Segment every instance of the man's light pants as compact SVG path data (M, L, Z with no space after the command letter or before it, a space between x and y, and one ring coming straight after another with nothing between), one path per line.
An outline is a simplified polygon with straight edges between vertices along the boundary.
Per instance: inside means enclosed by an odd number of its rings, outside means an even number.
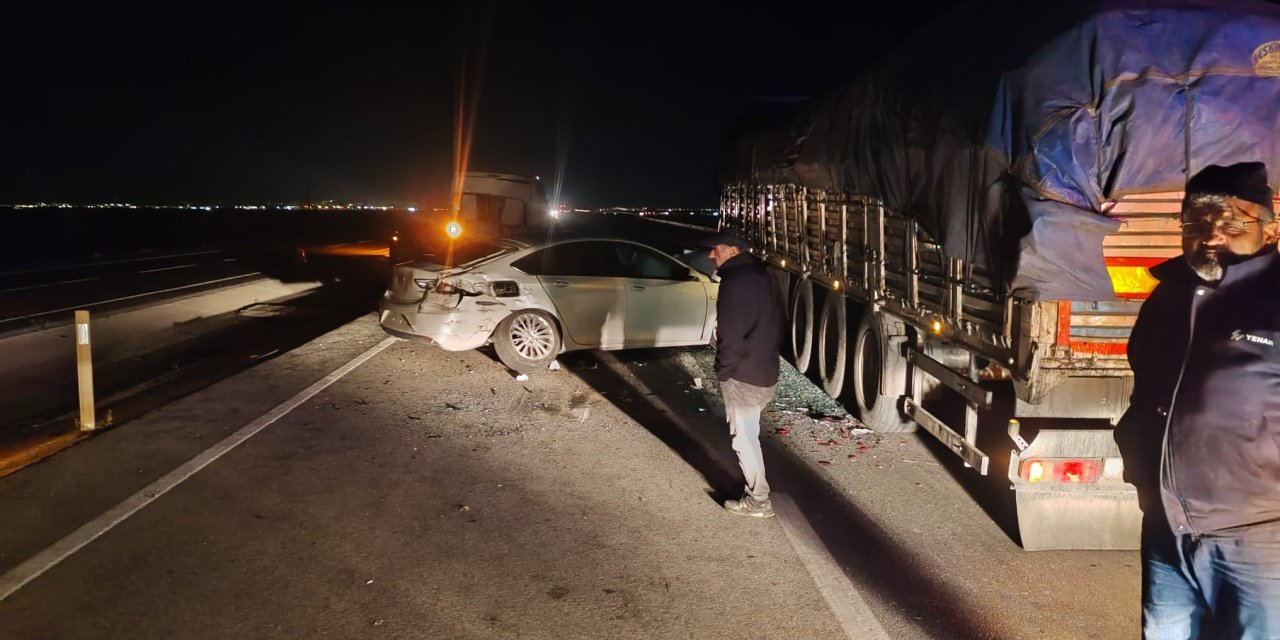
M759 436L762 411L773 398L776 386L760 387L730 379L720 383L725 406L726 418L729 424L732 443L745 479L745 492L758 502L768 501L770 489L766 477Z

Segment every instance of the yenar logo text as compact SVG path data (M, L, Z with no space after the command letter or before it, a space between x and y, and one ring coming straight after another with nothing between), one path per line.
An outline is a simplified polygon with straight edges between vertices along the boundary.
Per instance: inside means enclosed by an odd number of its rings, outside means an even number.
M1230 341L1246 341L1254 343L1261 344L1272 347L1275 347L1275 342L1270 339L1245 333L1240 330L1236 330L1231 334Z

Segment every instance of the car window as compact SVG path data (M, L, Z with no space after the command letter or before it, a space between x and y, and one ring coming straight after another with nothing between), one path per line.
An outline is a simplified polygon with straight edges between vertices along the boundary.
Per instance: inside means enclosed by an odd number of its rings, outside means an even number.
M675 280L687 280L691 274L689 268L658 252L633 244L611 243L609 254L611 258L617 262L621 270L620 276L631 278Z
M511 266L525 273L540 276L608 276L617 274L608 272L613 270L606 267L603 243L583 242L576 242L557 245L540 250L513 262Z

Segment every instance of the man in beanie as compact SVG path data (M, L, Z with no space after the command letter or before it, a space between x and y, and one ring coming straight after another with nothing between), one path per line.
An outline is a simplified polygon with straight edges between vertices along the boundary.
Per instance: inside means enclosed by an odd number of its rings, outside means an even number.
M1130 405L1114 435L1124 457L1126 479L1137 487L1143 514L1143 638L1280 638L1280 258L1276 245L1278 229L1264 165L1256 162L1206 168L1188 181L1181 215L1182 255L1150 269L1159 283L1141 309L1127 348L1135 382Z
M779 376L779 347L781 339L781 304L766 268L760 260L749 253L749 245L733 232L721 232L703 241L701 246L710 247L710 256L716 267L720 280L717 302L716 357L716 372L719 379L733 446L745 479L744 495L738 500L727 500L723 506L731 513L764 518L773 516L759 438L761 413L772 399Z

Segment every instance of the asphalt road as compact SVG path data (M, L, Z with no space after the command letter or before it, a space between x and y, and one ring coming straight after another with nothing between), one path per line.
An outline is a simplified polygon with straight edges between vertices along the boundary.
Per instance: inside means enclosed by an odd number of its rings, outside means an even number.
M0 312L0 331L8 331L41 322L57 321L59 317L79 308L107 308L123 306L135 301L154 300L166 294L175 294L200 288L246 281L262 274L239 258L216 249L155 256L137 256L72 263L33 270L0 273L0 295L5 300Z
M617 638L1124 638L1137 636L1137 562L1133 552L1023 552L993 523L954 468L915 436L862 435L849 421L816 420L791 410L808 394L797 377L766 421L767 458L775 490L796 506L768 522L731 516L718 505L739 483L713 388L695 388L709 354L695 348L565 356L562 369L518 382L487 352L447 353L412 342L385 341L372 316L366 317L0 481L0 638L440 637Z
M386 282L386 244L354 243L300 247L266 247L249 251L198 250L159 255L127 255L0 273L0 351L0 386L9 391L0 397L0 452L23 445L9 443L72 427L77 411L77 381L73 324L74 310L89 310L95 393L100 421L119 423L281 352L285 352L374 308Z
M395 341L311 396L296 395L385 339L369 312L382 288L384 245L361 243L309 247L305 267L293 262L291 249L137 257L0 275L3 300L27 300L23 308L5 306L9 348L38 328L57 332L56 309L104 300L94 312L121 318L270 276L279 284L318 282L324 286L183 325L192 338L122 362L117 384L143 391L114 406L125 423L0 482L0 638L293 637L1136 638L1139 566L1134 552L1024 552L1007 531L1010 493L963 468L927 437L865 434L816 390L792 369L765 421L766 457L781 506L779 519L763 522L728 516L718 505L741 485L721 417L709 371L710 351L694 349L565 355L562 368L519 383L488 352L446 353L411 342ZM673 251L691 246L697 231L626 219L569 221L557 234L629 236Z

